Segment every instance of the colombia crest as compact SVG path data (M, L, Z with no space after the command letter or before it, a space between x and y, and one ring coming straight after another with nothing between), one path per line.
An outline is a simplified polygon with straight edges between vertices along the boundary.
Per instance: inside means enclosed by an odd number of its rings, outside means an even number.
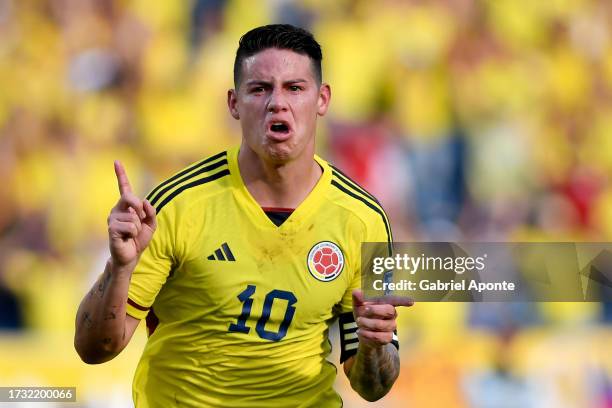
M307 259L307 264L310 274L319 281L328 282L333 280L339 276L343 269L344 263L344 257L342 252L338 246L335 243L327 241L323 241L314 245L309 252Z

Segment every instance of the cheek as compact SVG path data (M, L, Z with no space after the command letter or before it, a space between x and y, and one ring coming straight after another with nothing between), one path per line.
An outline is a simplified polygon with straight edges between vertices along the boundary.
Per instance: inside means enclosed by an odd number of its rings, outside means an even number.
M259 112L259 105L250 101L246 101L241 104L239 111L242 120L246 122L252 123L258 120L261 116Z
M261 106L263 102L263 98L261 96L251 95L244 95L240 98L239 105L240 109L244 111L250 111L257 110Z
M296 108L299 112L299 115L302 120L309 121L314 117L316 117L318 110L318 104L310 98L306 99L306 98L301 100L296 104Z

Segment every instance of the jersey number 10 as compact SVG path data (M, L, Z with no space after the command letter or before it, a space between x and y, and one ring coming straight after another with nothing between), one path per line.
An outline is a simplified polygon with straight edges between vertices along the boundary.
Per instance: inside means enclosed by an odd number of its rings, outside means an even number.
M262 314L258 320L256 326L256 333L263 339L274 341L278 341L285 337L289 326L293 318L295 311L294 304L298 301L292 292L275 289L269 292L265 297ZM256 290L256 285L248 285L246 289L237 296L243 306L241 313L236 323L229 324L229 332L249 333L250 328L245 324L250 315L253 302L252 297ZM269 331L264 328L270 317L272 307L275 299L280 299L287 300L287 307L285 311L284 318L277 332Z

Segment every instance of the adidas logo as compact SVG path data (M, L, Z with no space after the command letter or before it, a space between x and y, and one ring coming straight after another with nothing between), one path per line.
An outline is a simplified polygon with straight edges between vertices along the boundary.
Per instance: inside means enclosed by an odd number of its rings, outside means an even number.
M216 249L213 254L209 255L207 258L208 260L229 261L235 261L235 258L227 243L223 243L220 248Z

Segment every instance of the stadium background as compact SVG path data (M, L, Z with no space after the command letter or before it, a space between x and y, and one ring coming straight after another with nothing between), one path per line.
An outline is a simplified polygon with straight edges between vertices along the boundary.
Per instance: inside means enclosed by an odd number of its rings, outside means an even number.
M78 407L129 407L132 374L146 335L141 329L121 356L104 366L85 366L71 347L75 312L81 298L101 270L107 255L106 218L118 195L111 162L122 159L136 191L143 195L156 183L187 164L239 142L239 129L227 112L225 101L238 37L253 26L273 22L288 22L311 28L324 48L324 79L332 85L332 108L320 127L318 150L376 195L388 211L396 240L611 241L612 231L612 2L593 0L288 1L0 0L0 327L0 386L22 385L78 386ZM468 304L422 304L400 311L402 374L391 394L371 407L612 407L612 307L595 303ZM363 407L340 373L338 383L347 407Z

